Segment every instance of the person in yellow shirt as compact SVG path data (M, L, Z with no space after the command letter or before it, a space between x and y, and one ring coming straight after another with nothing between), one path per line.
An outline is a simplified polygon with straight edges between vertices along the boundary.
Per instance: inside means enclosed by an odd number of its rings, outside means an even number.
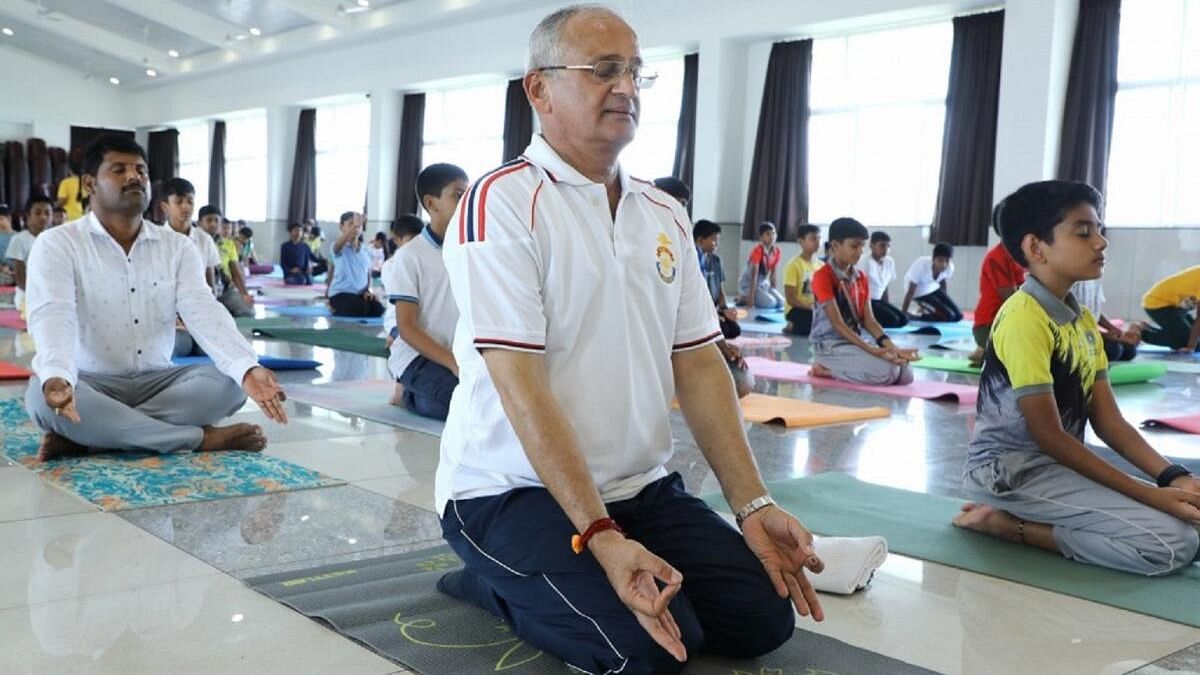
M1141 339L1148 344L1165 346L1184 353L1195 352L1200 341L1200 325L1195 312L1200 296L1200 264L1183 270L1161 280L1152 286L1142 298L1142 305L1148 316L1159 325L1144 328Z
M786 325L783 332L795 335L808 336L812 327L814 299L811 282L814 273L823 266L822 262L813 257L820 247L820 229L814 225L807 224L797 227L797 238L802 251L788 262L784 271L784 287L786 306Z
M89 195L80 178L78 165L73 161L69 163L69 175L59 182L57 193L57 206L66 210L65 221L70 222L83 217L85 210L85 204Z

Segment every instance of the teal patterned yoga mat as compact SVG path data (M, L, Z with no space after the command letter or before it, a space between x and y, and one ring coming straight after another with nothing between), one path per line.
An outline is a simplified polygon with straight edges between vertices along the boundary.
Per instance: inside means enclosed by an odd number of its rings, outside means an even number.
M45 479L56 484L107 511L112 511L195 501L203 501L258 494L339 485L341 481L272 456L253 452L207 452L160 454L152 453L116 452L64 458L43 462L36 459L42 433L30 420L20 399L0 400L0 422L3 426L3 454L36 472Z

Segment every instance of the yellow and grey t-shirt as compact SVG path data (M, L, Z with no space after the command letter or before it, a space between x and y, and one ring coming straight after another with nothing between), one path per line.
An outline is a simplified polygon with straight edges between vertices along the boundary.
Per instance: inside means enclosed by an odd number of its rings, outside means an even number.
M1031 275L1020 290L1005 302L994 321L980 381L975 435L969 447L968 470L1011 450L1040 451L1016 402L1022 397L1045 393L1053 393L1064 430L1083 442L1095 381L1107 378L1108 363L1095 319L1086 308L1081 308L1072 294L1062 301Z

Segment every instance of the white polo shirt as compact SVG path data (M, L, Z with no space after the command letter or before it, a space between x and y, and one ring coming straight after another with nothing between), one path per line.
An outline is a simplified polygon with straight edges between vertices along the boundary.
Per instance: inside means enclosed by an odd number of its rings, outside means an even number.
M671 353L714 343L721 335L700 270L687 213L676 201L652 185L619 172L622 192L614 223L605 186L591 181L561 159L539 134L522 157L480 177L461 201L446 237L444 255L450 283L460 314L453 347L460 371L460 383L453 394L442 444L434 494L440 514L448 501L500 494L516 488L542 486L505 414L479 350L494 348L544 354L552 392L568 419L593 478L605 502L630 498L651 482L665 476L672 445L669 415L674 389Z
M955 268L952 260L943 272L935 278L933 274L933 261L932 256L920 256L911 266L906 276L907 281L916 285L914 298L919 298L937 291L940 287L941 282L952 278Z
M896 276L894 259L890 256L885 256L882 261L878 261L869 253L862 257L859 267L867 276L869 280L870 296L871 300L881 300L889 285Z
M427 225L419 236L398 250L389 262L396 261L386 268L390 278L384 283L390 304L401 301L418 305L417 326L447 350L452 347L458 316L458 309L451 292L442 253L442 245ZM411 362L420 354L399 336L390 347L389 370L398 379Z
M205 268L209 268L220 267L220 255L212 236L197 226L192 225L187 235L193 242L199 251L202 263Z

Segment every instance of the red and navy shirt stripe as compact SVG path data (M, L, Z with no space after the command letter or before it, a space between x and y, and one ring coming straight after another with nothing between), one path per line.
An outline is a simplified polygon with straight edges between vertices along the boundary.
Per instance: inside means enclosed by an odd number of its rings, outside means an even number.
M468 201L459 209L459 243L484 242L486 233L486 203L489 189L496 180L503 176L531 166L530 162L522 157L518 157L483 175L474 183L466 197Z

